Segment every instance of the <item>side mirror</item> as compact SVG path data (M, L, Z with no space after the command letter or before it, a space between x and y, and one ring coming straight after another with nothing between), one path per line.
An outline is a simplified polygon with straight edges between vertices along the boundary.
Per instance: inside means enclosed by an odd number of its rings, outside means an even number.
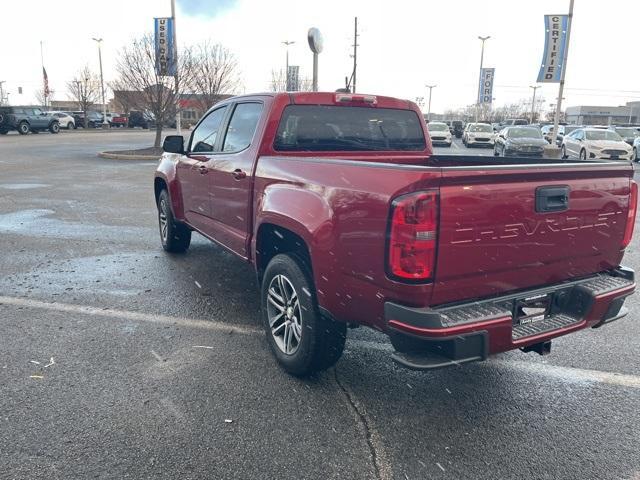
M183 154L184 152L184 138L180 135L170 135L165 137L163 144L163 148L164 152L170 153Z

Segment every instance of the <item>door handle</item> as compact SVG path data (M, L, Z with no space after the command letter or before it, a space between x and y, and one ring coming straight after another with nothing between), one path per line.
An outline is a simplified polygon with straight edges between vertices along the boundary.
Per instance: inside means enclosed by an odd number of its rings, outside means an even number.
M206 166L202 165L199 168L199 173L204 175L208 173L208 168Z
M235 169L233 172L233 175L236 180L240 180L246 178L247 174L243 170L239 169Z

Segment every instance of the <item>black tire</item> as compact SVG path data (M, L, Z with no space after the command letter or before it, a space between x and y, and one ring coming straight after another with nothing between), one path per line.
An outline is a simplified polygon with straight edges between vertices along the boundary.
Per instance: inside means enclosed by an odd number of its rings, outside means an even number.
M158 212L159 229L162 246L165 251L172 253L183 253L189 248L191 239L191 232L188 227L174 219L170 206L170 198L166 189L163 189L159 195L157 204Z
M67 124L67 130L70 130L78 128L76 127L74 122L69 121Z
M302 259L294 254L278 254L270 261L264 273L261 289L262 317L268 343L277 361L284 370L295 376L304 377L331 367L339 360L343 353L346 337L346 324L322 317L317 306L315 291L310 270ZM289 323L290 332L299 330L300 336L292 353L285 353L282 347L276 339L276 334L272 333L272 325L278 330L285 322L290 308L293 316ZM285 294L283 304L290 305L282 310L270 300L275 298L269 287L275 288L273 283L278 284L278 278L284 278L293 289L289 291L292 298L287 299ZM270 312L276 313L282 311L282 323L274 323L270 325ZM295 312L299 313L299 321L294 329ZM289 332L289 339L294 334Z
M637 162L639 160L638 158L638 154L637 149L635 146L633 149L632 156L632 160L633 162Z
M30 126L29 125L26 121L21 121L23 122L20 122L17 128L17 131L20 133L18 134L24 135L28 134L30 130Z
M566 152L566 147L563 145L562 144L561 151L561 158L563 159L567 159L568 157L567 153Z
M49 129L50 133L54 134L58 134L60 130L59 122L55 121L50 124Z
M499 156L499 153L497 149L497 146L494 146L494 155L495 157Z
M580 153L579 157L581 161L586 161L586 151L587 150L583 149L580 152Z

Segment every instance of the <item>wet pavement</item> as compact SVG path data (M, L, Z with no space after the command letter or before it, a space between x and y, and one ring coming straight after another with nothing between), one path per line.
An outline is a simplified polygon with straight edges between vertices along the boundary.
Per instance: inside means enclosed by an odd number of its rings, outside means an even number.
M196 234L187 255L165 255L159 244L152 187L155 163L99 159L96 151L148 147L153 133L139 131L83 132L0 137L0 417L0 478L151 478L408 479L443 478L640 479L640 307L637 296L628 301L630 316L605 328L580 332L554 341L552 355L544 357L513 352L461 368L422 373L400 369L389 359L391 348L383 335L360 328L349 332L346 351L336 368L308 380L293 379L276 367L258 323L259 303L254 273L249 266ZM640 269L637 238L626 255L625 264Z

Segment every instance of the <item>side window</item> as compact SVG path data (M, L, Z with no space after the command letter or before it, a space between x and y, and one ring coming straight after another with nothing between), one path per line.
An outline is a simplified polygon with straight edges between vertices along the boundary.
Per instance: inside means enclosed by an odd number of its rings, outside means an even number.
M191 145L191 151L195 153L202 152L213 152L219 129L226 112L226 106L225 106L210 113L198 126L192 134Z
M33 109L32 112L33 115L41 115L42 113L42 111L41 110L36 108L37 109Z
M231 119L225 136L223 148L223 152L238 152L243 150L250 146L253 137L263 108L262 103L241 103L236 106Z
M580 140L584 139L584 132L580 130L575 134L575 138L579 140Z

